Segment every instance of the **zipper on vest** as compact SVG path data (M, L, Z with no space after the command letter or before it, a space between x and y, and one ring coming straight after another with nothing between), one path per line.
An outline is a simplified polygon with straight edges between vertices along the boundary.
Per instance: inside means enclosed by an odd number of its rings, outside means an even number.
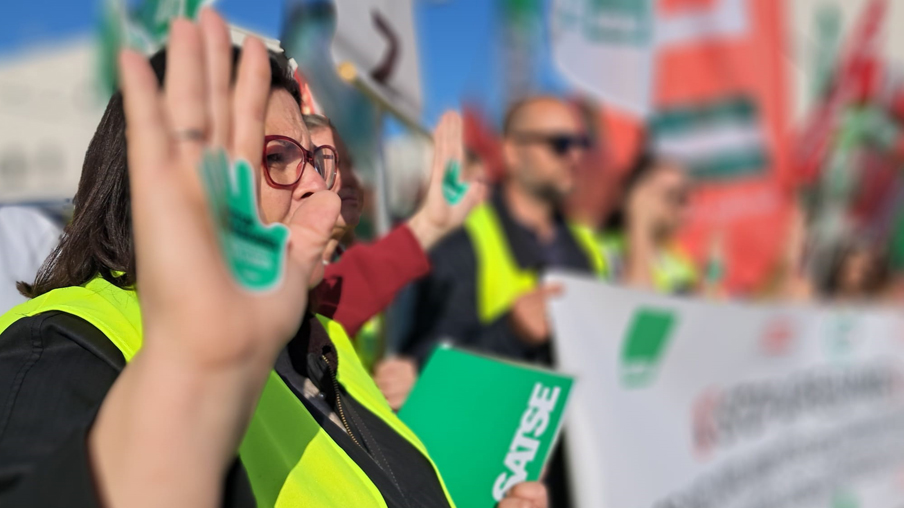
M363 448L356 438L349 425L344 412L340 396L340 388L333 368L325 354L320 356L329 368L330 374L330 378L332 381L334 389L336 402L336 408L345 429L347 433L355 444L363 449Z

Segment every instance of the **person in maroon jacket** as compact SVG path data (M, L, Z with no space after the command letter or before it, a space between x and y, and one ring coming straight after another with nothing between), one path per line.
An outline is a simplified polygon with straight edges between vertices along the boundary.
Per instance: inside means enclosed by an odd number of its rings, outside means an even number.
M363 191L353 169L351 157L343 142L327 118L317 115L305 115L304 120L310 130L313 144L318 147L327 145L335 148L338 156L339 176L334 187L342 200L340 215L324 255L324 261L338 260L327 264L323 281L318 288L318 312L342 324L349 336L354 337L369 320L387 308L402 288L430 272L431 268L427 252L449 233L459 228L472 208L484 198L486 188L482 182L475 181L463 200L455 206L448 205L441 191L443 165L435 164L423 205L410 219L376 242L369 244L357 243L343 250L359 221L363 207ZM374 373L376 382L394 409L400 408L417 376L417 365L412 359L392 357L377 363ZM435 147L434 158L451 154L460 160L464 157L462 141L462 121L457 113L446 113L434 134Z

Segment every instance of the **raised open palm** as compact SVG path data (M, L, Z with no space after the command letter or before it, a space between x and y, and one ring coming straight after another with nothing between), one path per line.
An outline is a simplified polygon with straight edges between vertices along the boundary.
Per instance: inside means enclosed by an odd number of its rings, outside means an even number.
M449 161L463 162L464 148L462 138L463 129L461 116L457 112L450 111L443 114L434 132L434 150L429 183L424 202L409 222L425 249L429 249L436 241L455 229L461 226L472 209L486 197L486 187L482 175L476 180L467 183L468 189L457 203L451 204L444 195L443 181Z
M199 27L186 20L174 20L167 52L167 71L163 90L159 89L155 76L145 56L125 50L120 59L121 77L127 123L128 154L138 275L138 292L142 310L147 347L173 348L197 361L213 364L244 358L258 359L267 365L297 329L305 308L310 274L318 265L322 251L340 208L337 195L323 191L305 201L291 221L285 281L276 289L262 294L243 290L231 275L222 255L198 170L201 153L208 146L225 147L233 158L258 161L262 150L265 114L270 90L269 57L263 44L253 37L246 38L233 87L232 82L232 46L225 22L211 10L203 11Z

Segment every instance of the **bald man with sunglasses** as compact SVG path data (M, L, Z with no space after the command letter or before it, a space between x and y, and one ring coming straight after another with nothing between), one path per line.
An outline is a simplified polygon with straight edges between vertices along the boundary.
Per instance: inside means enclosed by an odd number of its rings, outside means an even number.
M463 229L449 236L430 253L433 270L419 285L413 325L401 349L422 364L439 342L448 342L482 352L511 359L544 365L550 365L550 327L546 317L546 301L562 289L539 284L543 273L554 268L603 275L605 270L603 257L590 232L570 225L562 215L562 204L575 186L575 171L581 163L591 143L577 111L564 101L550 97L534 97L513 105L505 118L503 149L505 175L486 202L472 211ZM553 506L566 506L560 468L554 465L549 472Z
M506 175L492 191L489 201L471 213L464 228L441 243L431 253L433 272L420 285L414 326L405 349L420 361L425 360L437 342L442 340L513 359L543 364L550 363L549 343L550 329L546 320L545 301L560 288L539 286L538 281L544 272L552 268L562 268L590 273L602 271L600 250L578 230L567 223L561 212L562 204L575 186L574 174L591 143L576 110L559 99L544 96L527 99L512 106L505 118L503 150Z

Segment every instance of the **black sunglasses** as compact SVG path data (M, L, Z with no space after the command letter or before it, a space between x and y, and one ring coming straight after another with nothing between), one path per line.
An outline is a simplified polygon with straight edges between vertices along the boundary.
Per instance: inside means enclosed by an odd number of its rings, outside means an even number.
M531 133L524 132L520 133L515 133L511 136L520 143L544 143L552 150L554 154L560 157L567 155L573 149L577 148L583 150L588 150L592 145L590 138L585 135L557 134L553 134Z

